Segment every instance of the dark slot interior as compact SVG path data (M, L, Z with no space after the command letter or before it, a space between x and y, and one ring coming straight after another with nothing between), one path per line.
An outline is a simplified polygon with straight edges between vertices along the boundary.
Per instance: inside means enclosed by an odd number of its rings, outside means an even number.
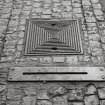
M78 75L82 74L85 75L89 73L85 72L23 72L23 75L35 75L42 74L40 75L47 74L74 74Z
M54 23L50 25L55 26L57 25Z
M53 50L57 50L59 48L55 47L50 48Z

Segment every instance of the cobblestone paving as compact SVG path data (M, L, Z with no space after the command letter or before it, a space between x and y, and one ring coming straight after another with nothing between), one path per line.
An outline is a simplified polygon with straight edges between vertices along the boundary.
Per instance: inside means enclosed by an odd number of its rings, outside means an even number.
M103 65L104 67L105 61L105 23L103 11L102 7L99 2L99 0L0 0L0 53L2 57L1 56L0 65L0 75L3 75L2 77L0 76L0 105L35 105L37 102L37 105L92 105L105 105L105 87L104 83L99 86L93 85L95 84L89 84L87 85L79 84L84 87L80 87L80 90L78 86L74 83L75 84L69 83L69 86L54 84L51 85L47 84L44 89L44 85L41 86L41 84L35 85L31 84L30 87L26 84L25 83L20 85L15 84L6 86L6 82L5 80L8 76L4 74L8 71L8 66L28 66L51 65L56 65L79 66L92 66L98 66ZM81 21L81 25L83 33L82 37L83 41L82 40L83 45L84 53L83 55L63 56L61 57L57 56L35 57L23 57L22 54L23 40L25 29L25 25L26 19L37 18L51 18L79 18ZM7 68L2 68L2 66L7 66ZM50 87L47 86L52 86Z
M102 8L98 0L7 0L3 1L0 1L0 28L0 40L1 38L0 50L2 53L1 62L3 63L14 62L19 65L19 62L26 64L28 62L29 65L34 62L34 64L53 64L58 62L53 59L56 59L56 57L36 57L30 58L26 57L22 57L23 37L24 37L25 25L26 19L37 18L64 18L79 18L81 21L83 34L82 37L83 41L84 55L66 56L59 57L59 59L62 59L61 62L65 62L65 64L70 65L101 65L105 64L105 59L104 55L105 51L105 25L103 13Z
M104 83L102 88L102 83L100 88L100 83L98 83L98 85L91 83L87 85L85 84L87 83L80 83L83 85L81 85L77 83L57 83L39 84L35 84L37 85L30 83L24 83L22 84L19 83L15 84L10 84L8 85L8 89L5 89L5 86L0 86L0 105L105 105L105 87ZM7 91L7 96L3 96L4 93L5 95ZM30 88L29 86L30 84Z

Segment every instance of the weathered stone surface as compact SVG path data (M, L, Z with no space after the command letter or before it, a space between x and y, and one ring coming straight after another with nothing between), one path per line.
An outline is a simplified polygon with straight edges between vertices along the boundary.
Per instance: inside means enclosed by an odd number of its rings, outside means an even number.
M47 4L51 3L51 0L44 0L44 1L46 4L49 3ZM37 0L37 1L38 1L39 0Z
M104 62L103 56L100 56L96 57L91 57L93 63L98 65L99 64L103 64Z
M101 9L98 9L94 10L95 15L103 15L103 13Z
M34 7L39 8L41 5L42 4L37 2L33 4Z
M62 15L61 16L64 18L71 18L73 16L71 14L72 12L67 13L69 12L64 12L60 14ZM69 13L70 13L70 14L69 15Z
M99 0L91 0L92 3L99 3Z
M60 10L56 7L51 10L54 12L58 12L58 13L62 11Z
M73 13L77 14L78 13L82 13L82 12L81 8L74 8L73 11Z
M48 93L47 89L43 88L42 88L38 90L37 93L37 99L49 99Z
M59 62L64 62L65 58L66 57L53 57L53 61L54 63Z
M82 4L83 2L83 5L91 5L91 2L88 0L83 0Z
M67 63L74 65L72 64L78 64L78 60L77 56L71 56L66 58Z
M96 9L101 9L102 8L101 5L102 4L96 3L94 5L93 3L93 8Z
M102 56L102 52L103 52L101 48L95 48L91 49L92 53L91 52L92 56Z
M41 18L51 18L51 15L41 15Z
M5 91L6 87L5 85L0 85L0 93L4 91Z
M74 101L72 100L78 101L79 99L79 101L83 100L84 93L83 89L72 89L74 90L69 90L68 97L68 101Z
M89 40L90 46L94 48L94 47L98 47L98 49L100 45L99 41L91 40ZM92 30L92 26L91 29L88 31L90 32L89 35L94 35L92 36L94 37L96 36L94 36L97 29L93 30ZM92 34L91 32L92 32L94 33Z
M105 52L105 44L102 44L102 47Z
M36 103L36 97L31 97L33 96L29 97L31 96L27 96L23 98L23 100L22 105L35 105Z
M22 96L22 91L18 88L9 88L8 91L7 95L7 99L15 101L21 100Z
M90 61L90 57L88 56L80 56L78 57L79 61L84 62L89 62Z
M84 15L87 17L92 16L93 16L93 12L89 11L86 11Z
M6 100L6 95L4 95L0 94L0 105L6 105L6 104L7 98Z
M45 9L47 10L43 10L42 13L45 14L51 14L53 12L51 10Z
M62 1L62 5L66 6L71 5L71 2L68 0L66 1Z
M99 100L97 95L91 95L89 96L85 96L84 99L85 105L99 105Z
M67 98L68 97L64 96L61 97L58 96L52 99L53 105L68 105Z
M20 105L21 102L19 101L9 101L7 102L0 105Z
M75 7L78 8L76 7L80 8L81 6L81 4L79 3L75 3L74 2L73 7Z
M69 102L68 105L84 105L84 103L82 102Z
M65 12L69 12L72 11L72 7L70 6L66 6L63 11ZM70 15L69 13L68 15Z
M99 29L104 30L105 28L105 22L98 22L98 25Z
M89 22L96 22L96 19L93 17L86 17L86 21Z
M29 88L24 88L24 95L27 96L36 96L36 89L35 89L31 87Z
M95 85L94 84L90 84L86 86L86 89L85 94L89 94L87 95L93 94L97 94L97 90Z
M62 95L66 93L67 93L67 89L66 89L63 87L58 86L56 87L55 85L53 88L52 86L49 90L49 95L53 96Z
M100 100L100 105L105 105L105 100Z
M37 105L52 105L52 102L51 102L47 100L39 100L38 102L37 100ZM34 105L34 104L33 103L33 105Z
M100 38L99 34L90 34L89 36L89 40L99 41L100 39Z
M43 63L51 63L52 62L52 58L50 57L42 57L44 58L40 58L40 62Z
M105 36L104 36L102 37L101 38L101 42L105 44Z
M60 0L51 0L54 2L60 2Z
M98 94L100 99L105 99L105 88L99 88L98 90Z

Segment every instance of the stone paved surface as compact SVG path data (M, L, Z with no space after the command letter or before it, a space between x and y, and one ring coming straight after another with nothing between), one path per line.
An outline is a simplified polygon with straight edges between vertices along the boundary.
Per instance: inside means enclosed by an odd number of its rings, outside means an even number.
M8 85L8 89L5 89L5 87L0 86L0 98L2 101L0 100L0 105L104 105L105 103L105 89L104 87L100 87L99 85L100 83L97 85L93 84L93 83L86 85L86 83L82 83L82 85L80 85L77 83L53 83L43 84L23 83L24 84L19 83L15 84L15 86L14 83ZM2 96L2 94L6 94L7 91L7 97ZM102 84L100 85L102 86ZM29 86L30 84L30 88Z
M57 63L59 64L63 62L66 65L104 65L105 63L105 59L104 55L105 51L105 34L104 36L105 27L104 16L102 7L99 2L99 0L5 0L5 2L3 1L0 2L1 6L0 13L0 38L1 42L0 46L0 52L2 52L1 63L12 63L16 65L21 64L19 63L26 65L33 65L34 61L34 65L51 64L51 65ZM83 42L84 55L65 56L61 56L63 57L58 59L62 59L63 61L59 63L59 61L56 62L57 58L53 56L51 58L50 56L46 57L31 57L33 58L25 57L25 59L22 55L23 40L25 28L25 23L27 18L58 18L56 17L62 18L79 18L81 21L81 25L83 33L82 38L83 39L82 44Z
M73 66L104 66L105 64L105 28L104 11L98 0L0 0L0 54L1 58L0 63L0 105L56 105L105 105L105 83L96 83L90 84L86 82L87 83L66 83L60 84L54 83L50 84L30 83L31 84L25 83L11 83L7 84L7 78L10 65L11 66L37 66L41 65L42 66L49 65L56 66L60 65ZM23 57L22 54L23 40L25 29L25 25L26 19L33 18L51 18L49 17L55 18L59 17L60 18L79 18L81 21L81 25L83 33L82 37L83 41L82 40L83 45L84 53L83 55L65 56L59 57L60 61L59 62L58 57L54 56L50 57L51 56L43 57Z

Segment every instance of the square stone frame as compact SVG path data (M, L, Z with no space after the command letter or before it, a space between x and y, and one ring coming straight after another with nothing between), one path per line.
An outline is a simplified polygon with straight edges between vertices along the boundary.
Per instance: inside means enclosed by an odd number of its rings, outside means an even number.
M61 18L33 18L29 19L26 19L25 31L23 43L23 47L22 50L23 48L22 52L22 56L26 57L39 56L59 56L72 55L83 55L84 54L83 47L83 41L84 43L83 39L83 35L81 23L82 23L81 19L73 18L75 19ZM82 51L74 53L70 53L68 54L69 53L64 53L58 54L60 53L56 54L58 53L54 54L48 54L44 55L46 54L41 55L37 54L36 55L34 54L27 54L27 52L25 52L26 46L27 41L26 43L27 35L27 33L29 25L29 23L32 19L32 21L37 20L51 21L55 21L62 20L60 21L68 20L72 21L70 20L76 20L78 22L78 26L79 30L78 29L79 33L79 37L80 41L79 39L80 46L80 50Z

